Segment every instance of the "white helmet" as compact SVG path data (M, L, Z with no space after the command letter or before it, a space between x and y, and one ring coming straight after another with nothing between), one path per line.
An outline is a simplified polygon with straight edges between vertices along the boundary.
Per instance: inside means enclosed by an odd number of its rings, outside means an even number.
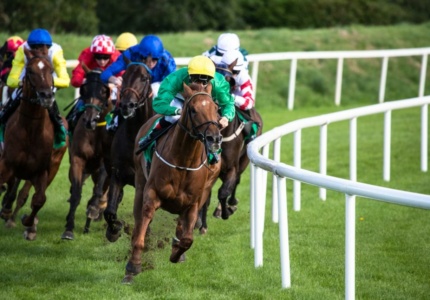
M217 43L217 48L218 52L222 53L222 54L229 50L238 50L240 46L240 41L238 36L234 33L224 33L219 36Z
M245 65L243 55L239 50L229 50L223 54L221 61L221 63L226 64L227 66L234 62L237 58L237 62L233 69L233 70L237 71L241 71L245 69Z

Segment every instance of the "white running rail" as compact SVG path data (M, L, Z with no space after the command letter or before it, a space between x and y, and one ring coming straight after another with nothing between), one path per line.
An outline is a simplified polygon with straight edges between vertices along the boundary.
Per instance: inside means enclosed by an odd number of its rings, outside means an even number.
M296 78L298 63L301 60L337 59L336 85L334 98L334 102L338 107L341 102L341 97L343 70L343 65L344 59L365 58L382 58L379 94L379 103L384 102L389 58L395 57L418 56L422 57L419 88L417 96L423 96L425 84L427 63L430 48L415 48L413 49L375 50L355 51L323 51L301 52L284 52L274 53L252 54L247 56L251 69L251 76L254 82L255 95L257 92L257 87L259 67L260 62L290 60L291 64L289 80L288 109L293 111L294 105ZM187 65L191 57L179 57L175 59L177 66L183 66ZM74 68L78 62L77 60L67 60L67 68ZM74 95L77 97L79 90L77 89Z
M265 214L267 172L271 172L273 176L272 209L274 223L279 221L281 257L282 287L287 288L291 286L289 252L286 185L286 178L294 180L294 210L300 210L300 183L303 182L320 187L320 197L325 201L325 189L337 191L345 194L346 200L345 229L345 299L355 299L355 200L357 196L390 203L426 209L430 209L430 196L387 188L356 182L357 148L357 118L364 116L380 113L384 113L384 179L389 181L390 166L391 120L391 111L412 107L421 107L421 171L427 171L427 147L428 105L430 101L430 96L383 103L294 121L275 128L263 134L248 145L248 155L251 161L251 246L255 252L255 267L263 266L263 237ZM344 120L350 120L350 180L342 179L326 175L327 124ZM301 129L320 126L320 173L305 170L300 168L301 134ZM294 167L280 162L280 141L283 136L294 133ZM269 159L269 146L273 142L273 159Z

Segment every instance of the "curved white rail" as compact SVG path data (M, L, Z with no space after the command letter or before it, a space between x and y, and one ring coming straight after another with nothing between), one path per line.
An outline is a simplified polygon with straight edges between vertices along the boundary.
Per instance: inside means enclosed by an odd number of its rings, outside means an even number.
M248 155L252 163L251 172L251 245L255 250L255 267L262 266L263 262L263 239L264 215L266 199L266 171L273 173L273 207L275 207L273 219L276 223L279 218L281 253L282 287L290 287L288 232L286 202L286 178L293 179L295 183L303 182L320 187L322 189L331 189L345 194L346 200L346 213L345 220L346 224L345 263L345 299L355 299L355 197L358 196L380 201L426 209L430 209L430 196L416 193L397 190L356 182L356 138L357 134L356 121L358 117L381 113L384 113L384 180L386 175L386 164L389 164L391 125L391 111L412 107L421 107L421 160L427 167L427 113L430 96L389 102L294 121L268 131L248 145ZM344 120L350 120L350 180L338 178L326 175L327 124ZM320 173L300 169L300 150L300 134L302 129L316 126L320 126ZM283 136L294 133L294 166L279 162L281 148L280 140ZM294 184L294 207L297 211L300 206L300 184ZM268 158L269 146L273 141L274 145L273 160Z

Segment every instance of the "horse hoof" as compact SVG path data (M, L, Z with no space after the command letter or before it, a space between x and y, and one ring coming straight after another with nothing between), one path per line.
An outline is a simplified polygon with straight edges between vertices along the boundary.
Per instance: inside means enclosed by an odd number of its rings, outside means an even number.
M112 243L117 241L121 235L122 234L118 231L119 232L114 232L110 230L109 231L109 227L106 231L106 237L111 243L112 241Z
M61 237L64 240L72 240L74 239L74 235L72 231L65 231Z
M7 219L5 226L8 228L15 228L16 226L16 224L14 220L10 219L8 221Z
M87 216L89 219L94 220L98 219L100 214L99 213L99 209L93 206L89 206L87 209Z
M230 215L234 214L235 211L237 211L237 206L228 206L228 209L227 207L229 214Z
M122 284L127 284L129 285L133 283L133 280L134 276L129 274L130 275L125 275L125 276L122 281Z
M23 234L24 238L25 239L29 241L32 241L36 239L36 232L33 231L29 229L28 229L26 230L25 230Z
M213 214L214 217L220 219L221 217L221 213L222 215L221 210L221 209L216 208Z
M208 229L203 227L202 226L199 230L199 231L201 235L205 235L207 233Z

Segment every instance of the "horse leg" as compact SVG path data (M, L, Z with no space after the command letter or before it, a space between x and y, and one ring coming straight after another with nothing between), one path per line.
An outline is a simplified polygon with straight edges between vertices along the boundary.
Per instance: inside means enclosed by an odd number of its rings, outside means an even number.
M88 201L86 214L87 214L86 224L84 228L84 233L89 233L90 224L92 220L97 220L100 215L100 204L102 200L104 192L104 183L107 177L107 174L104 168L105 167L101 167L92 175L92 179L94 184L93 190L93 194L89 201Z
M182 214L178 220L176 230L176 237L173 238L172 247L172 252L169 260L173 263L181 262L185 261L185 252L192 246L193 242L193 229L197 219L198 213L198 209L197 204L195 204Z
M32 186L31 182L27 180L24 184L19 193L17 199L16 206L10 219L8 222L8 226L15 227L15 223L16 215L17 217L19 211L25 204L28 198L30 190ZM21 180L17 180L16 188L18 188L19 184Z
M155 212L160 206L160 201L153 199L151 199L149 195L155 195L155 191L145 189L146 180L143 175L142 170L138 169L136 173L136 185L134 203L133 212L135 223L132 236L131 245L131 255L126 267L125 277L122 282L129 285L133 280L134 276L142 272L142 268L141 264L142 260L141 255L144 247L146 232Z
M15 227L14 221L10 221L13 215L12 210L13 206L13 202L15 201L19 184L19 182L15 177L11 177L6 186L7 186L7 190L3 198L2 203L2 208L0 212L0 217L6 221L6 226L10 228L11 227Z
M211 196L211 191L210 191L206 201L204 203L201 209L199 210L198 219L195 226L199 228L199 232L203 235L207 233L208 229L207 220L207 214L208 208L210 204ZM199 224L198 226L199 220L201 224Z
M104 217L108 225L106 229L106 235L107 239L111 242L115 242L120 236L121 229L123 228L123 223L117 219L117 212L120 201L121 202L123 195L123 188L124 184L120 181L117 168L112 173L108 196L108 201L106 210L104 212Z
M34 240L36 237L36 233L37 229L36 226L38 222L37 213L42 208L46 201L46 192L48 181L48 173L47 171L38 177L37 177L31 181L32 185L34 186L35 192L32 198L31 205L32 210L29 216L23 215L22 220L22 224L27 227L24 233L24 238L27 240Z
M228 219L230 215L234 213L234 210L229 208L227 204L227 199L232 193L236 185L236 172L237 168L231 168L228 172L221 176L220 177L222 181L222 185L218 191L218 197L221 207L221 216L224 220ZM218 214L215 210L214 215ZM216 210L219 209L219 205L216 209Z
M77 207L80 203L82 191L83 177L83 171L85 168L85 163L83 159L76 157L72 157L70 164L70 176L69 176L71 183L71 195L69 199L70 205L69 212L66 218L66 222L65 231L61 237L62 239L73 240L74 239L74 235L73 231L75 226L75 215Z

